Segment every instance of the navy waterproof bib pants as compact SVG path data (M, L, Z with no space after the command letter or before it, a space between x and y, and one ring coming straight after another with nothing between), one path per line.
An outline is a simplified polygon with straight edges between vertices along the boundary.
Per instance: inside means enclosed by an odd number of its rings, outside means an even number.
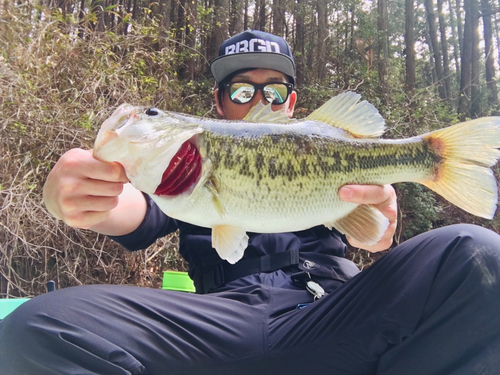
M282 271L248 276L230 283L217 293L201 295L123 286L87 286L64 289L37 297L24 304L0 323L0 375L103 374L215 374L219 375L252 374L316 374L382 374L387 375L500 374L500 237L492 232L472 225L458 225L435 230L416 237L398 246L371 267L355 276L324 297L314 302L311 293L291 283L289 274ZM308 307L297 309L297 305L312 302Z

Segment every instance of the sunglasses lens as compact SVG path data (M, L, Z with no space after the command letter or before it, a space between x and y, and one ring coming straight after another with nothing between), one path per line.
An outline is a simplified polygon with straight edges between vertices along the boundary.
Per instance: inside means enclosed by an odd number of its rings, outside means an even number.
M276 104L283 104L287 100L288 96L288 89L286 85L282 84L269 84L264 87L264 95L266 99L269 103Z
M255 93L255 88L253 85L246 83L233 83L230 87L230 92L229 90L230 97L233 102L243 104L251 101Z
M265 99L270 103L277 105L282 104L288 99L289 89L287 85L279 83L271 83L263 86L259 85L254 86L252 83L241 83L235 82L228 85L230 98L234 103L241 104L247 103L253 99L257 89L261 89Z

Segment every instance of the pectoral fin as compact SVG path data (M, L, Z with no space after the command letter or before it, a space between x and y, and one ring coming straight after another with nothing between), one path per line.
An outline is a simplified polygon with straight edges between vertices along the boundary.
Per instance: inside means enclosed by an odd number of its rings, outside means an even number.
M261 122L282 123L286 123L293 122L296 120L288 118L290 117L281 111L272 111L271 104L265 105L260 102L253 107L252 107L246 116L245 115L244 121L252 122L257 123Z
M221 259L227 260L229 263L234 264L243 257L244 251L247 247L249 238L244 229L227 225L221 225L212 228L212 247L215 248Z
M211 192L212 196L212 202L215 209L217 211L221 218L225 217L227 213L227 210L224 204L219 195L215 178L212 178L206 181L205 187Z
M342 233L362 243L369 245L374 245L380 240L387 229L389 225L388 219L378 210L369 205L359 205L356 209L346 216L334 222L325 225L328 227L333 227Z

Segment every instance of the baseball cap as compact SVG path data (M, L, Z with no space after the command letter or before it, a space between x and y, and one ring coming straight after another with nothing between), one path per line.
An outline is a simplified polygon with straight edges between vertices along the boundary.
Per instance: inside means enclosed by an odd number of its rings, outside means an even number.
M265 69L269 69L281 72L291 77L293 84L295 79L295 65L289 44L282 38L272 34L256 30L249 30L238 34L224 41L219 48L219 56L212 61L210 66L212 74L218 83L222 82L226 77L235 72L244 69L260 68Z

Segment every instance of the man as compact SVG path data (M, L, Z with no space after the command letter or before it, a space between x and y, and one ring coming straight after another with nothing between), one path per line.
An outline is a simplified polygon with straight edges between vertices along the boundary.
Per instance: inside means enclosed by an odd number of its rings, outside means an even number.
M500 365L500 237L494 233L476 226L462 225L439 229L416 237L397 247L367 270L360 272L344 257L345 246L339 233L320 227L294 233L270 234L249 234L249 245L242 260L233 266L221 260L211 246L210 230L177 221L164 215L151 200L130 186L120 165L100 162L92 158L91 151L72 150L61 157L48 178L44 190L44 198L49 211L70 225L105 233L131 250L143 248L159 237L180 229L180 251L187 261L199 295L133 287L99 285L64 289L37 297L26 303L0 323L0 374L375 374L496 374ZM294 83L295 69L289 47L282 38L253 30L239 34L223 43L211 67L218 85L216 100L218 114L228 119L240 119L259 101L272 103L272 108L292 115L297 95L290 85ZM370 247L356 244L373 252L390 247L396 223L396 204L394 190L389 186L348 186L339 190L342 199L376 206L392 223L381 242Z

